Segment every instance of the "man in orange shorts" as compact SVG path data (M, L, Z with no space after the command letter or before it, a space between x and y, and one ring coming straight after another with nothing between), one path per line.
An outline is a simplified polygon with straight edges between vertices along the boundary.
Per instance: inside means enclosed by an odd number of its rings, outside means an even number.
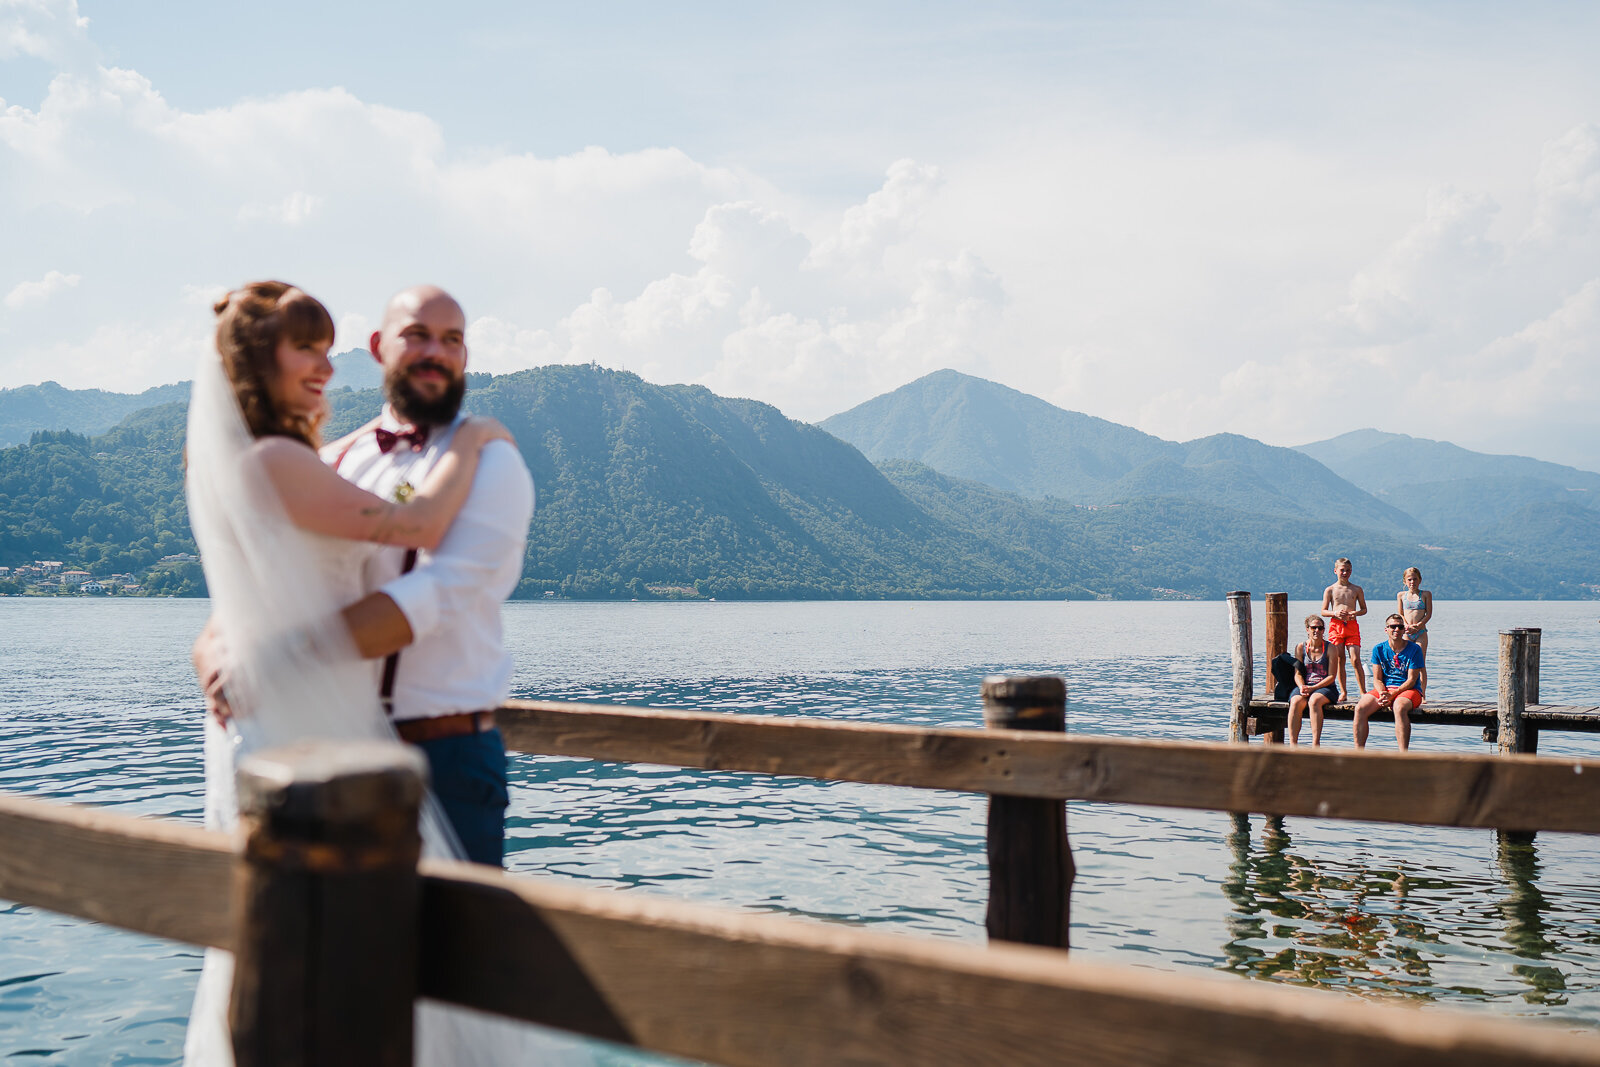
M1352 570L1351 560L1340 557L1335 564L1336 582L1325 589L1320 613L1329 620L1326 637L1327 643L1334 648L1339 688L1345 700L1350 699L1351 691L1347 683L1346 660L1354 663L1358 683L1356 692L1365 692L1366 682L1361 655L1361 638L1357 617L1368 612L1363 589L1349 581Z
M1374 688L1360 699L1354 713L1354 733L1356 748L1364 748L1367 740L1369 717L1381 708L1393 708L1398 747L1403 751L1408 749L1410 733L1409 711L1422 707L1424 699L1419 687L1419 678L1424 665L1424 655L1419 645L1405 637L1405 624L1402 615L1392 614L1386 620L1387 641L1374 647L1372 653Z

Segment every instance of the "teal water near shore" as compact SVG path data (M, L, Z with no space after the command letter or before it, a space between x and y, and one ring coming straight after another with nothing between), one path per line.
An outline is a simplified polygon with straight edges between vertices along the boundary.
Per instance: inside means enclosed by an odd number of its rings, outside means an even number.
M1224 814L1073 803L1069 821L1079 872L1073 900L1073 949L1083 958L1165 970L1208 972L1527 1017L1585 1030L1600 1028L1600 840L1544 833L1530 849L1501 854L1489 832L1291 819L1238 833ZM508 639L518 658L514 696L948 726L979 725L978 684L990 672L1048 672L1067 676L1069 730L1126 737L1217 740L1225 734L1229 690L1227 612L1223 603L532 603L507 606ZM981 942L986 887L981 796L517 755L507 865L520 873L910 934ZM0 791L198 821L201 791L198 712L186 651L205 614L205 602L8 599L0 600ZM199 959L196 950L0 902L0 1054L61 1063L176 1063ZM1542 696L1547 702L1600 703L1594 603L1439 603L1429 675L1435 698L1490 697L1498 629L1543 626ZM1427 751L1486 751L1474 731L1422 726L1415 747ZM552 1038L552 1060L645 1063L639 1055ZM1541 753L1600 756L1600 738L1546 734ZM1329 741L1349 746L1349 724L1330 724ZM1291 603L1291 621L1313 606Z

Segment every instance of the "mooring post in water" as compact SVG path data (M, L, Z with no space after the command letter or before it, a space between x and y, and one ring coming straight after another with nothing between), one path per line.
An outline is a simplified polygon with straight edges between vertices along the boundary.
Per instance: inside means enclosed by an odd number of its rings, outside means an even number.
M417 991L417 919L420 900L418 811L427 769L421 754L398 743L320 741L259 752L242 760L237 775L241 819L248 837L235 880L236 956L230 1019L237 1067L327 1064L409 1067L413 1060L413 1006Z
M1536 626L1516 629L1528 636L1523 674L1525 707L1539 704L1540 649L1542 630ZM1539 733L1538 726L1524 719L1522 752L1535 755L1538 749Z
M1067 833L1065 800L991 794L988 807L987 844L990 884L986 931L991 939L1064 948L1069 946L1070 894L1075 872ZM1065 680L1054 676L995 676L984 680L982 694L985 728L1031 730L1061 733L1065 730Z
M1523 717L1526 705L1526 667L1528 635L1525 630L1500 631L1498 678L1497 725L1498 750L1502 756L1523 753L1525 741Z
M1230 719L1229 740L1238 743L1248 743L1247 725L1248 707L1254 691L1251 594L1246 590L1227 593L1230 621L1233 685L1233 699Z
M1287 651L1288 637L1288 598L1285 592L1266 593L1264 635L1266 644L1267 684L1274 685L1276 680L1272 672L1271 665L1277 656ZM1285 730L1281 727L1267 732L1263 739L1268 743L1282 744L1285 740Z
M1527 661L1530 636L1526 628L1500 632L1498 676L1497 725L1498 750L1501 755L1511 755L1526 752L1528 742L1524 717L1527 702ZM1500 848L1529 844L1534 838L1533 832L1513 829L1500 829L1496 834Z

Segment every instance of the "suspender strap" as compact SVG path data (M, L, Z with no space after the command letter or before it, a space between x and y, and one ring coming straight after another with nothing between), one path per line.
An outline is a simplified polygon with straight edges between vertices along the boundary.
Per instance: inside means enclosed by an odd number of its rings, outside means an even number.
M397 650L389 655L385 660L380 689L380 701L386 716L392 718L394 713L393 694L401 651ZM418 554L417 548L409 548L405 555L401 573L408 573L414 568Z

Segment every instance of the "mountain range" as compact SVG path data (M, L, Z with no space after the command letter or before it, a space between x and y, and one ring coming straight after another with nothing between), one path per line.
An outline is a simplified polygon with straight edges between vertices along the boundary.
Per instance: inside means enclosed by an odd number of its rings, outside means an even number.
M1365 429L1299 448L1348 481L1405 510L1435 534L1471 530L1524 515L1559 514L1565 505L1600 509L1600 474L1524 457L1476 453L1448 443Z
M1358 484L1332 467L1359 469L1396 442L1354 434L1294 450L1224 434L1179 444L1057 407L994 383L944 370L813 426L791 421L769 405L718 396L700 387L653 385L625 372L559 365L493 377L473 374L468 408L500 417L516 435L540 490L519 596L605 597L1215 597L1233 588L1277 589L1312 598L1330 581L1333 557L1350 555L1373 596L1386 595L1404 566L1419 565L1440 597L1582 597L1600 594L1600 511L1583 503L1599 475L1507 457L1488 457L1443 445L1439 464L1417 466L1445 500L1453 483L1471 490L1485 479L1537 480L1567 495L1534 500L1503 515L1480 511L1473 527L1443 536L1408 505L1407 485ZM36 432L25 445L0 449L0 566L52 557L98 573L154 568L156 591L199 592L197 571L178 576L160 557L193 550L181 493L182 403L138 409L114 429ZM333 389L330 436L365 421L382 403L376 388ZM376 365L361 351L341 354L338 381L374 382Z
M103 434L136 411L172 402L187 403L190 383L186 381L153 387L135 395L94 390L70 390L51 380L38 384L0 390L0 448L27 442L34 432L42 430L66 430L85 435ZM354 349L331 357L336 371L329 388L371 389L381 385L381 371L366 349Z

